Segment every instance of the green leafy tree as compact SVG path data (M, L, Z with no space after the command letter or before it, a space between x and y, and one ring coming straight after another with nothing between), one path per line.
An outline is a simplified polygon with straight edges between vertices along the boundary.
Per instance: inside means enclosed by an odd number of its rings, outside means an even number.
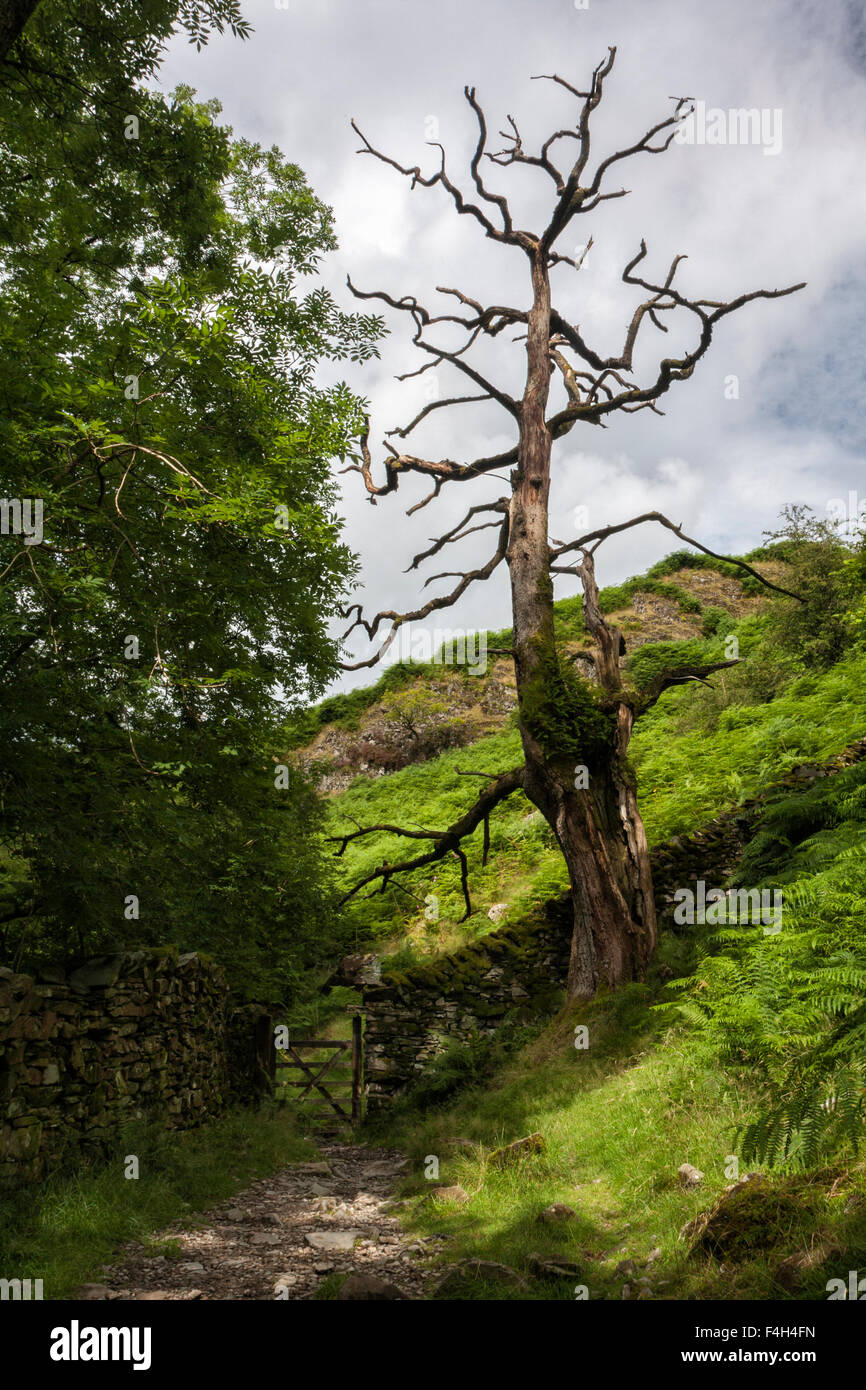
M268 750L289 706L322 690L336 667L325 624L351 583L355 561L341 541L330 461L352 454L363 407L342 382L324 389L316 381L319 363L369 359L382 328L378 316L344 314L314 276L322 256L336 245L331 211L315 197L299 167L220 126L217 103L200 103L186 87L167 97L147 86L172 30L182 25L200 45L213 27L247 31L232 2L63 6L44 0L0 63L0 497L6 500L0 544L0 739L7 756L0 776L4 954L18 962L140 941L172 940L217 951L248 988L296 982L317 926L332 931L316 840L317 807L295 775L281 783Z
M793 504L782 509L783 527L766 535L782 544L785 558L794 575L797 592L802 595L801 603L781 602L776 605L770 631L773 640L810 668L826 669L842 659L855 641L863 636L863 595L866 567L862 533L846 538L832 521L818 520L808 506Z

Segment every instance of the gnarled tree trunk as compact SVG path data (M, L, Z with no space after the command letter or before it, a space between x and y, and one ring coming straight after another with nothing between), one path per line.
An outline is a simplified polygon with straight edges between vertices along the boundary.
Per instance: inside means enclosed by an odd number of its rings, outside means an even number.
M587 789L574 789L567 772L543 759L537 761L525 738L527 770L524 789L554 830L569 872L574 918L568 985L569 998L592 998L601 984L613 987L643 977L656 944L656 921L646 834L638 811L634 786L620 749L618 734L605 761L594 765Z
M548 536L551 436L546 423L550 378L550 291L545 254L540 250L533 265L533 304L528 317L526 384L521 406L517 469L513 474L507 561L510 571L514 625L513 646L525 761L524 790L554 831L568 868L575 913L568 986L569 998L592 998L601 983L612 987L643 976L656 943L656 924L647 842L626 757L634 716L631 706L622 699L619 669L620 634L609 627L601 614L591 552L585 551L580 569L585 622L596 643L595 667L600 708L605 706L611 723L607 746L585 763L578 747L578 767L557 746L545 748L532 726L556 727L562 715L555 707L561 682L551 677L562 670L554 639L554 613Z

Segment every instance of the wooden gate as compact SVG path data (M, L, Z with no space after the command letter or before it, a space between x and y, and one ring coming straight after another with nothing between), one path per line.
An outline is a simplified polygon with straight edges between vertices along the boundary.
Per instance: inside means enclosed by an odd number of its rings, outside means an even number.
M321 1099L316 1101L319 1108L335 1112L338 1116L355 1124L359 1123L362 1117L363 1079L362 1026L360 1014L352 1015L352 1038L343 1040L304 1038L300 1039L290 1038L283 1049L274 1048L273 1071L290 1069L303 1074L297 1079L286 1078L283 1084L299 1090L298 1101L302 1101L316 1092ZM328 1075L327 1087L322 1081Z

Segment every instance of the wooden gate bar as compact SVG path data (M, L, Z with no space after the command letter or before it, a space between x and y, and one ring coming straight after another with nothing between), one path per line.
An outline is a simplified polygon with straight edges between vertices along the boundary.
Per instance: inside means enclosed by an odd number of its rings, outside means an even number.
M293 1039L284 1048L277 1051L273 1037L273 1060L271 1064L274 1072L278 1069L293 1069L303 1073L300 1079L287 1079L281 1084L299 1090L298 1101L304 1101L316 1090L322 1100L309 1099L308 1104L328 1107L344 1119L359 1123L362 1115L363 1079L362 1038L362 1025L360 1013L352 1016L352 1038L340 1040L307 1038ZM342 1055L351 1048L351 1078L344 1073L333 1075L325 1087L323 1079ZM304 1060L297 1049L326 1050L331 1053L329 1057ZM351 1114L344 1108L343 1101L351 1101ZM349 1088L341 1094L331 1093L341 1088Z
M296 1059L294 1063L290 1062L283 1064L290 1067L296 1066L302 1070L309 1080L308 1090L318 1086L319 1079L332 1067L340 1053L335 1053L324 1062L314 1077L310 1068L317 1065L316 1061L311 1061L308 1067L295 1051L295 1045L290 1045L287 1049ZM303 1095L298 1099L304 1099Z

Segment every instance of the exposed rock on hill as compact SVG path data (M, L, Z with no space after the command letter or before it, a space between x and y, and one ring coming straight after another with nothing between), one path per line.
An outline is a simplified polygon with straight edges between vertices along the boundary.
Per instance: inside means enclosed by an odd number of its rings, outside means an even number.
M436 756L445 749L462 747L505 726L516 707L516 689L511 659L491 653L485 674L472 676L461 666L427 667L400 690L388 690L353 721L326 723L311 741L291 754L307 769L315 768L320 775L320 789L328 795L344 791L357 776L378 777ZM622 607L608 610L608 620L622 631L628 655L651 642L691 640L703 636L709 614L727 613L736 620L760 609L767 601L764 595L749 593L740 581L710 567L683 567L665 576L664 582L646 580L646 590L637 584ZM589 676L594 666L593 644L583 630L579 614L562 619L561 638L564 652ZM772 582L784 583L786 567L781 561L762 561L755 567Z

